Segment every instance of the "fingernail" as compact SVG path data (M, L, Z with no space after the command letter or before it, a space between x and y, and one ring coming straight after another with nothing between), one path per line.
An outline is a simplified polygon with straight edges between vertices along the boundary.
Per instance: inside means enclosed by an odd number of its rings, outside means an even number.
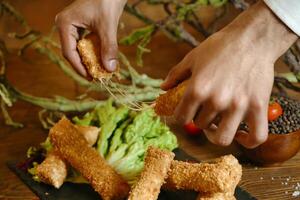
M168 88L169 86L169 82L168 77L166 78L165 79L161 84L161 86L160 84L161 89L165 90L170 88Z
M216 125L212 123L209 127L208 130L215 132L218 128L217 125Z
M164 83L161 83L160 87L162 88L160 89L165 89L166 85L166 82L162 82Z
M115 59L110 60L108 61L107 70L111 71L112 72L116 70L117 69L118 61Z

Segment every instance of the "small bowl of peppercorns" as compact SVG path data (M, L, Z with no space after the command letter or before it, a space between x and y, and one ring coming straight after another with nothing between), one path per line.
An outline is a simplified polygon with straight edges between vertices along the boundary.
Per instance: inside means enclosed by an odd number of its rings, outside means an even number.
M263 165L271 165L281 163L291 158L297 154L300 148L300 102L296 100L290 98L277 95L273 95L269 107L269 111L268 115L269 121L269 133L267 141L259 146L253 149L248 149L241 146L241 149L245 156L255 163ZM248 129L247 124L242 124L240 129L247 131Z

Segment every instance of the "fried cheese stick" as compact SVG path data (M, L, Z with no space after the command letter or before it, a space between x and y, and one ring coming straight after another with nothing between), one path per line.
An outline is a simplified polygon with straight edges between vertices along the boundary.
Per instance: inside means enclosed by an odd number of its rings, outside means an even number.
M163 150L157 148L149 147L145 159L145 163L144 168L138 181L130 193L128 200L156 200L160 192L160 189L163 184L166 177L172 161L174 157L174 153L169 151Z
M166 93L162 94L156 99L154 107L155 112L160 116L169 116L173 115L174 111L176 107L179 103L185 91L188 81L189 80L186 80L175 87L167 91Z
M109 79L111 78L113 73L109 72L102 66L101 61L100 54L101 56L100 49L100 42L97 35L93 34L88 34L86 37L78 41L77 45L77 49L83 63L87 69L89 73L94 79L99 80L105 79Z
M192 190L204 193L215 193L233 191L236 186L241 178L242 172L242 168L238 161L235 157L231 155L227 155L216 159L214 163L191 163L179 161L172 161L172 162L164 188L169 189L175 189Z
M41 181L47 184L52 185L56 188L60 188L67 176L67 165L66 161L62 158L56 150L52 150L47 154L45 159L42 163L37 166L37 175ZM96 143L100 129L96 127L92 126L83 126L75 125L76 129L82 134L90 146L92 146Z
M85 139L68 119L62 118L50 131L50 139L53 145L63 158L69 162L73 167L81 173L81 174L101 196L103 200L123 199L127 196L129 191L129 187L126 181L111 167L105 161L94 148L90 147Z

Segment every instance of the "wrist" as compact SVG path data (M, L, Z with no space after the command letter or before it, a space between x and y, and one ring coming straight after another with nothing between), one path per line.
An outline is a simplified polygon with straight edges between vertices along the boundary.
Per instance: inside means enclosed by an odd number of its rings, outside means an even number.
M253 47L255 51L262 51L257 55L263 55L270 58L273 62L281 56L297 39L297 35L292 32L287 26L280 21L267 6L264 2L260 1L236 18L235 20L224 29L224 31L232 31L239 35L241 41L245 43L250 44L249 48Z
M123 8L127 2L127 0L118 0L117 3L121 5Z

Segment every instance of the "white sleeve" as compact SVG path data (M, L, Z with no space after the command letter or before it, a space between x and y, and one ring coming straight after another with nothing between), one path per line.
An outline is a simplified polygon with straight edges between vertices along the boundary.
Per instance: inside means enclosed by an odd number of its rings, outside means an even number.
M273 12L293 31L299 36L300 36L300 0L264 0L264 1Z

